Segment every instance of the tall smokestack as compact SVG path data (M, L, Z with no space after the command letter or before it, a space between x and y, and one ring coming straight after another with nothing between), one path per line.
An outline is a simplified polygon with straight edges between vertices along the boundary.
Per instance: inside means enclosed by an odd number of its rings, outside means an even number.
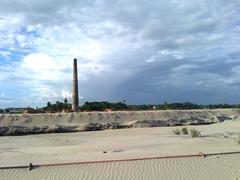
M78 79L77 64L77 59L74 59L73 64L73 80L72 95L72 110L76 112L79 110L79 104L78 89Z

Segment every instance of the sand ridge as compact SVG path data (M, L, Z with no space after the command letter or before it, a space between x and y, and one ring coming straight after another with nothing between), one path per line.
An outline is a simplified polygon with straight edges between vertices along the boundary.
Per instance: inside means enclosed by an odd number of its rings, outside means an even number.
M202 109L200 110L183 110L149 111L127 111L105 112L90 112L68 113L42 114L22 114L18 115L12 114L4 114L0 115L0 135L22 135L31 134L65 132L73 132L90 131L112 129L130 128L143 127L161 127L181 125L208 124L226 121L231 120L239 119L240 115L240 109Z

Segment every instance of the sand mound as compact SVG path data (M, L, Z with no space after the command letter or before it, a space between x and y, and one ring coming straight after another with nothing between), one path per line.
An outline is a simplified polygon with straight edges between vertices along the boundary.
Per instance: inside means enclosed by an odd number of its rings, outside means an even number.
M96 112L65 113L47 114L34 114L12 115L0 115L0 135L21 135L45 133L73 132L84 131L92 131L110 129L116 129L136 127L157 127L168 126L191 125L210 124L224 121L229 120L239 119L240 110L236 109L225 109L209 110L203 109L205 110L177 110L155 111L142 111Z

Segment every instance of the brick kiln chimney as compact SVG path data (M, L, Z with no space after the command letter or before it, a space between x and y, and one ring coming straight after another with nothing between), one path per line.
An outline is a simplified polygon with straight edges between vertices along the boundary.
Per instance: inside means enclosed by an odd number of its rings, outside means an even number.
M74 112L78 112L79 108L79 104L78 89L78 76L77 63L77 59L74 59L73 62L73 78L72 93L72 109Z

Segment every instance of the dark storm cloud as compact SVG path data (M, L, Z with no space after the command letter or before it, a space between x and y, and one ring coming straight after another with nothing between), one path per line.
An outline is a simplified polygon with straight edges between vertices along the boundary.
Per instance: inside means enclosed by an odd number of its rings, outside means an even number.
M6 14L22 18L23 26L27 27L39 25L40 29L34 28L38 33L38 39L43 38L33 45L40 53L45 47L39 48L39 42L51 41L51 36L44 37L49 31L53 32L56 43L67 45L74 47L88 39L105 44L110 48L97 60L98 64L108 69L95 74L82 68L80 72L80 94L87 100L101 99L118 100L126 99L131 103L145 103L171 101L192 101L204 103L215 102L236 102L240 96L237 90L240 80L240 74L236 69L240 61L240 39L239 0L215 0L211 1L203 0L192 1L188 0L159 0L155 1L139 0L130 1L126 0L113 1L107 0L80 1L76 0L45 0L41 1L25 0L2 0L0 4L0 17L4 19ZM60 81L39 81L38 83L46 87L50 87L55 90L64 87L70 86L69 77ZM84 67L95 58L80 57L80 66ZM77 42L64 42L74 32ZM71 76L71 68L62 70L64 76ZM74 27L79 31L73 32ZM54 30L57 26L61 30ZM60 53L59 49L53 52ZM95 53L95 49L89 52ZM88 77L85 81L83 77Z

